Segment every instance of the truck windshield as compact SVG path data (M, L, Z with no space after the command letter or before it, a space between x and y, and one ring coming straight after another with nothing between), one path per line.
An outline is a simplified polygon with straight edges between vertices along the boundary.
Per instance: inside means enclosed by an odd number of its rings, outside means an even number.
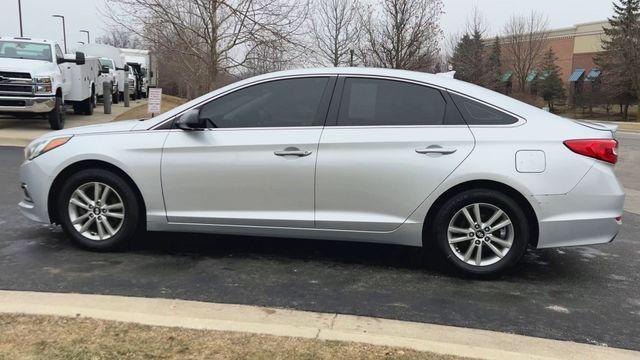
M101 66L107 66L111 69L115 69L114 68L113 62L109 59L100 59Z
M39 60L51 62L52 60L52 53L50 44L28 42L4 41L0 41L0 58L9 58L24 59Z

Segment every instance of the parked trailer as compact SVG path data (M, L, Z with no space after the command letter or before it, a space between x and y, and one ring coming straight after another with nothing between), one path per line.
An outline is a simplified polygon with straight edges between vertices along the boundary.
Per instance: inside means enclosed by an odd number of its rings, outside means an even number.
M139 89L142 97L148 97L148 88L157 86L157 70L153 55L149 50L135 49L130 49L122 48L121 51L125 58L125 61L130 65L136 67L137 78L138 78L140 82Z

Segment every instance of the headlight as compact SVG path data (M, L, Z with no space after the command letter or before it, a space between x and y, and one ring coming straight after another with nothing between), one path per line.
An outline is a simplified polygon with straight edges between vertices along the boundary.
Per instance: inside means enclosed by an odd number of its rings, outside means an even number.
M57 137L32 141L24 150L24 155L26 160L31 160L45 153L63 145L69 141L73 136L63 136L61 137Z
M35 80L36 84L35 91L37 93L51 93L52 91L52 81L51 77L36 77Z

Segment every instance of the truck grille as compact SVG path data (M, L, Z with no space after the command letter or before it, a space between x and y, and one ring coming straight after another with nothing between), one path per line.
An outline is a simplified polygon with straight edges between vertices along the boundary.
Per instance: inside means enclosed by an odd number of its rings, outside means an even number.
M0 84L0 92L14 92L27 93L31 93L32 91L32 86L28 85L8 85Z
M0 71L0 77L7 78L29 79L31 79L31 77L29 73L15 72L4 72Z

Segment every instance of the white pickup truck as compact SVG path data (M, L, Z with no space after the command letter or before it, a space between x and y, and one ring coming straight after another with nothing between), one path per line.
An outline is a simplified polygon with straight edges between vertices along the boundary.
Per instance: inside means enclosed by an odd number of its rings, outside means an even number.
M85 54L77 51L75 55L64 55L58 44L49 40L26 38L16 38L0 37L0 114L7 114L22 117L37 115L44 115L49 121L51 128L56 130L64 128L65 112L65 105L72 105L76 113L92 114L96 100L96 80L100 72L99 60L91 61L85 65Z

